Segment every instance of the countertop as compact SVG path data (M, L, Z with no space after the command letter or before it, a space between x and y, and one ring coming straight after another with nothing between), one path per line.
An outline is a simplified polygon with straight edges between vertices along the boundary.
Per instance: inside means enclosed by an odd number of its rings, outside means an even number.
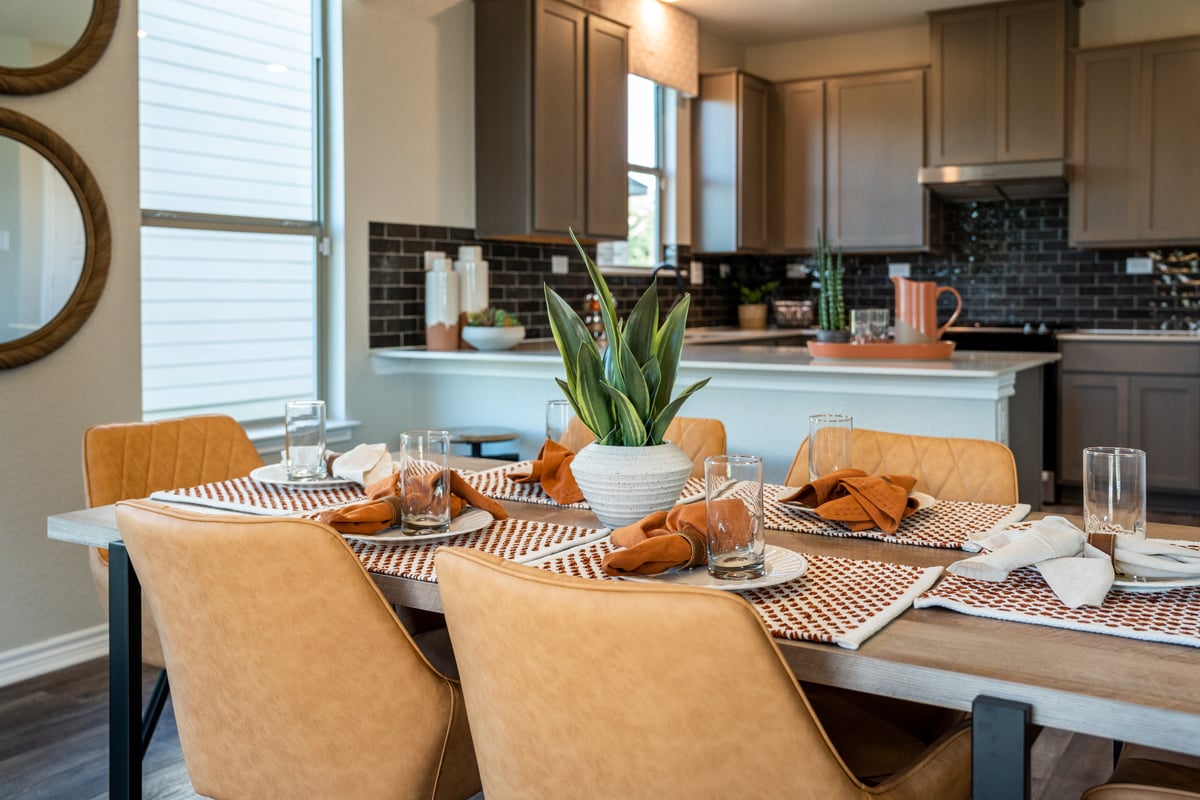
M1200 344L1200 331L1125 330L1111 329L1080 329L1075 331L1057 333L1057 339L1064 341L1084 341L1143 342L1159 344L1167 343L1174 344Z

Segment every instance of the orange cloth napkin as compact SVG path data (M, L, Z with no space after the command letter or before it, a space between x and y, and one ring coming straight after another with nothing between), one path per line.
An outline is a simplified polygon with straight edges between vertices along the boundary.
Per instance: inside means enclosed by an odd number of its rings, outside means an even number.
M396 473L384 477L367 487L367 501L321 512L316 518L343 533L362 535L373 534L400 524L405 505L425 507L431 504L437 472L422 477L426 480L408 481L406 496L400 496L399 487L400 475ZM472 487L454 470L450 470L450 503L451 518L459 515L468 505L489 512L496 520L508 519L508 513L496 502L484 496Z
M841 522L853 531L862 531L877 527L887 533L895 533L902 519L916 511L918 502L908 496L916 481L913 476L903 475L871 476L861 470L845 469L830 473L791 492L777 496L778 501L784 503L794 502L815 510L823 519Z
M548 438L527 472L519 470L509 473L509 477L516 483L526 483L539 482L548 495L562 506L581 502L584 498L571 472L570 466L575 454L572 450Z
M606 575L616 576L630 574L649 575L658 574L676 567L684 569L705 564L707 560L706 538L707 510L705 503L692 503L653 513L636 523L616 529L611 536L612 542L621 548L605 556L601 566ZM741 500L731 498L715 501L714 505L719 513L729 516L733 529L743 529L750 526L749 514Z

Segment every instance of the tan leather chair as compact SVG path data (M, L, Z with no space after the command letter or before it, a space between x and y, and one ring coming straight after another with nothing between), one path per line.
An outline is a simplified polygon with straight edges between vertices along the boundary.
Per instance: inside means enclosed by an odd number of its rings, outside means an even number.
M726 448L726 434L724 425L719 419L675 417L669 425L663 437L676 444L693 462L692 477L704 477L704 459L711 455L725 454ZM560 440L561 444L577 452L583 447L596 439L577 417L573 417L568 424L567 428Z
M870 474L908 474L917 478L915 489L943 500L956 500L1003 504L1018 503L1018 488L1015 461L1011 452L1004 444L988 440L923 436L876 431L855 428L852 435L851 465ZM806 436L784 480L787 485L800 486L808 482L808 440Z
M86 501L89 507L108 505L122 500L148 497L153 492L246 476L263 462L241 425L231 417L220 415L202 415L158 421L101 425L88 428L83 437L83 466ZM143 603L142 640L143 662L161 669L165 664L152 616ZM149 742L167 696L167 676L162 672L145 713L143 724L143 750ZM90 548L89 565L102 606L107 612L109 599L109 576L106 550Z
M217 515L169 509L147 501L127 501L117 505L117 523L156 620L171 678L180 739L189 775L198 794L221 798L467 798L480 787L460 686L430 665L341 536L325 524L303 519Z
M620 798L728 797L845 800L850 798L966 800L970 790L970 727L961 726L937 740L914 749L901 770L871 788L855 777L822 727L757 613L741 596L712 590L578 579L508 562L478 551L449 547L437 551L438 582L460 671L486 800L611 797ZM857 736L874 736L871 720L862 719Z
M1200 757L1170 752L1126 743L1123 748L1115 770L1107 783L1090 788L1083 796L1083 800L1167 800L1200 799Z

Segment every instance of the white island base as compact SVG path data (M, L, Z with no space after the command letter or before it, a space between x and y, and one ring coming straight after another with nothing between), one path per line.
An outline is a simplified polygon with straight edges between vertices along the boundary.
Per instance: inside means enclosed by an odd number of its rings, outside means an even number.
M676 390L708 376L711 383L684 403L681 416L719 418L726 426L728 452L763 456L765 482L781 483L807 431L809 414L836 412L851 414L857 427L903 433L988 439L1008 443L1017 459L1021 501L1040 508L1043 428L1043 366L1058 361L1059 354L964 352L942 361L858 360L813 360L803 347L760 345L685 346ZM406 428L501 424L519 431L518 450L522 458L533 458L544 440L544 401L562 396L553 379L564 375L561 361L551 342L528 342L518 350L497 352L430 352L414 349L375 350L372 357L378 375L398 377L397 396L406 398L408 407L397 403L397 421Z

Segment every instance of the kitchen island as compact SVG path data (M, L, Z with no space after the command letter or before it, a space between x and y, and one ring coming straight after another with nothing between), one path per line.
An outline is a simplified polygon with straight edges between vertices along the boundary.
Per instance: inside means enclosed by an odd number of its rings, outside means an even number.
M1040 506L1043 424L1043 367L1060 359L1057 353L962 352L942 361L813 359L802 346L686 344L676 390L708 376L711 383L684 403L682 416L721 418L727 428L728 452L762 455L766 482L781 483L807 430L808 415L833 411L851 414L857 427L905 433L989 439L1008 443L1017 459L1021 501ZM527 341L514 350L491 352L431 352L420 349L382 349L371 353L376 373L400 376L409 407L396 413L406 427L480 425L505 425L521 433L516 445L522 458L533 458L544 439L544 402L562 396L552 379L563 376L562 363L552 341Z

